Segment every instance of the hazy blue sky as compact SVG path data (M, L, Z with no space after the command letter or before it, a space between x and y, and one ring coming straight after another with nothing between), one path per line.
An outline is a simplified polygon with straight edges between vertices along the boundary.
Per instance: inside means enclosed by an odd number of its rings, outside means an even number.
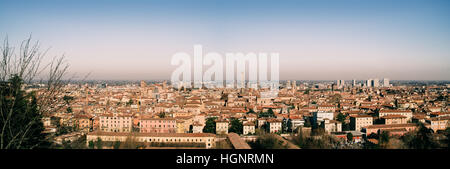
M40 40L44 47L51 47L49 56L65 54L71 66L71 71L81 75L92 71L90 79L125 79L129 80L146 79L169 79L171 72L177 67L170 65L171 56L177 52L185 52L193 54L193 44L202 44L204 52L212 51L221 53L230 52L280 52L280 79L306 79L313 80L336 79L362 79L387 77L398 80L450 80L450 0L425 0L421 1L407 0L400 1L362 0L267 1L261 0L236 1L198 0L125 1L103 0L32 0L28 1L20 0L0 1L0 37L9 36L10 41L17 45L31 33L34 39Z

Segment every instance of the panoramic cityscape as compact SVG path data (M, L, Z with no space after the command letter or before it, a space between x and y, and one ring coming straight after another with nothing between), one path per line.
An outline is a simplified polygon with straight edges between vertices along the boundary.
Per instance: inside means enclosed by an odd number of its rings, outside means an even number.
M91 82L69 83L62 88L63 92L59 95L65 102L60 111L55 113L45 114L42 119L45 133L49 134L56 148L132 148L205 148L209 149L288 148L324 148L328 149L345 148L349 149L376 148L391 148L395 149L414 148L434 148L447 147L446 135L449 126L450 112L447 106L448 97L447 92L450 84L437 82L426 85L420 83L414 84L399 81L392 85L387 77L380 81L376 78L368 80L302 81L291 80L284 81L276 98L262 98L260 94L265 89L240 88L242 89L222 88L207 89L203 88L173 88L167 81L157 82ZM38 84L25 87L27 92L41 90ZM416 134L426 134L429 140L416 139ZM276 141L268 145L265 140L281 140L285 143L280 144ZM422 143L418 141L434 141L430 143Z
M182 149L271 149L450 149L450 108L449 104L450 74L450 6L449 1L304 1L197 1L54 1L50 0L36 1L0 1L0 35L1 40L0 81L0 149ZM275 164L278 156L271 154L237 154L239 160L248 159ZM178 158L176 163L189 163L184 155ZM227 155L227 162L234 159Z

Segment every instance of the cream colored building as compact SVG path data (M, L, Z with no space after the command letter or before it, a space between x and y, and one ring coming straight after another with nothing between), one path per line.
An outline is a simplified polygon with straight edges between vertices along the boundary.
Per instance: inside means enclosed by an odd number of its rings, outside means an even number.
M330 133L333 132L341 132L342 130L342 123L338 121L326 119L322 122L322 126L326 132Z
M384 124L406 124L407 122L407 118L405 116L397 115L387 115L389 116L385 116L381 117L382 120Z
M413 116L412 111L408 110L380 110L378 114L378 117L380 117L392 115L398 115L405 116L407 119L407 121L410 121L412 117Z
M363 127L373 125L373 117L369 115L358 115L350 117L350 125L353 130L357 131L361 131L361 130Z
M133 120L131 115L127 115L115 113L111 113L113 114L104 114L100 116L100 130L104 132L131 132L132 130L132 120Z
M132 133L116 132L92 132L87 134L86 144L88 145L90 141L96 142L99 137L103 141L113 142L117 141L124 142L129 138L134 138L138 142L150 143L154 142L161 143L204 143L206 148L211 148L215 147L215 139L216 135L209 133L136 133L130 134Z
M176 128L177 126L176 131L176 133L186 133L188 132L188 128L186 126L186 121L184 120L176 120Z
M329 112L334 112L336 111L336 107L333 105L319 105L318 107L318 111Z
M426 120L431 124L430 127L434 132L435 132L439 130L444 130L448 127L450 127L450 117L435 117L433 118L428 119L430 120Z
M229 122L225 120L217 120L216 123L216 134L228 134L228 128Z
M251 122L248 122L244 124L243 127L243 135L254 134L255 132L255 124Z
M269 119L268 121L267 119L268 126L269 124L269 130L270 128L269 132L271 133L275 133L281 131L282 127L282 121L277 119Z
M192 128L193 131L191 132L196 133L203 133L203 130L204 126L198 123L194 123L193 126L193 130Z
M51 126L51 118L49 117L43 117L42 119L43 125L44 127L48 127Z

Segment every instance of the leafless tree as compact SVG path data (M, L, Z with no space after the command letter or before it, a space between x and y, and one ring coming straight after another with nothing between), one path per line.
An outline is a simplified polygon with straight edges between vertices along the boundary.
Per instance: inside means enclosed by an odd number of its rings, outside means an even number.
M39 41L32 41L31 34L30 37L23 41L22 42L18 50L11 46L7 37L4 40L0 48L1 53L0 74L0 81L3 87L8 85L6 82L14 76L18 77L26 84L31 84L32 82L36 82L40 84L45 84L45 87L39 88L34 97L38 106L37 108L40 115L56 112L61 109L64 102L61 97L63 84L63 78L66 74L69 66L65 61L64 56L58 57L54 57L49 63L43 64L42 62L48 51L48 49L42 49ZM7 107L0 109L1 119L0 128L1 132L0 137L0 149L22 148L22 144L27 141L30 131L33 125L42 119L39 117L33 117L31 121L26 121L25 124L21 124L19 130L17 127L18 122L13 120L14 113L22 113L22 112L15 110L15 99L18 93L7 93L7 90L2 90L1 96L3 101L5 97L11 100L12 105L4 106L4 102L0 100L0 106ZM34 148L39 145L35 145L28 148ZM8 90L18 92L20 90ZM21 85L20 88L25 87Z

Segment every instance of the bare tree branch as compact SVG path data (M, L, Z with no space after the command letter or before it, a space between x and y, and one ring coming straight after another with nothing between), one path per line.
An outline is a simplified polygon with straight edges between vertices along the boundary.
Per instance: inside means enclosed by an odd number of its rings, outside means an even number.
M22 144L29 139L29 132L34 124L40 122L40 116L31 118L31 120L18 128L13 128L18 122L13 120L13 115L17 113L24 113L15 109L17 103L16 98L23 85L18 86L13 90L6 90L6 88L15 87L8 84L8 80L14 76L18 77L26 84L32 84L40 74L47 72L47 76L42 76L45 78L38 81L46 87L39 89L36 93L36 98L37 108L40 115L57 112L64 106L62 96L64 83L63 79L68 71L69 66L65 60L65 56L55 57L48 63L43 66L41 65L44 58L50 48L42 50L39 41L34 42L31 35L21 43L18 53L15 53L14 47L11 46L7 36L0 47L1 52L0 67L0 87L5 87L5 90L1 89L0 108L1 119L0 124L1 129L0 138L0 149L11 148L22 148ZM38 146L34 144L31 148Z

